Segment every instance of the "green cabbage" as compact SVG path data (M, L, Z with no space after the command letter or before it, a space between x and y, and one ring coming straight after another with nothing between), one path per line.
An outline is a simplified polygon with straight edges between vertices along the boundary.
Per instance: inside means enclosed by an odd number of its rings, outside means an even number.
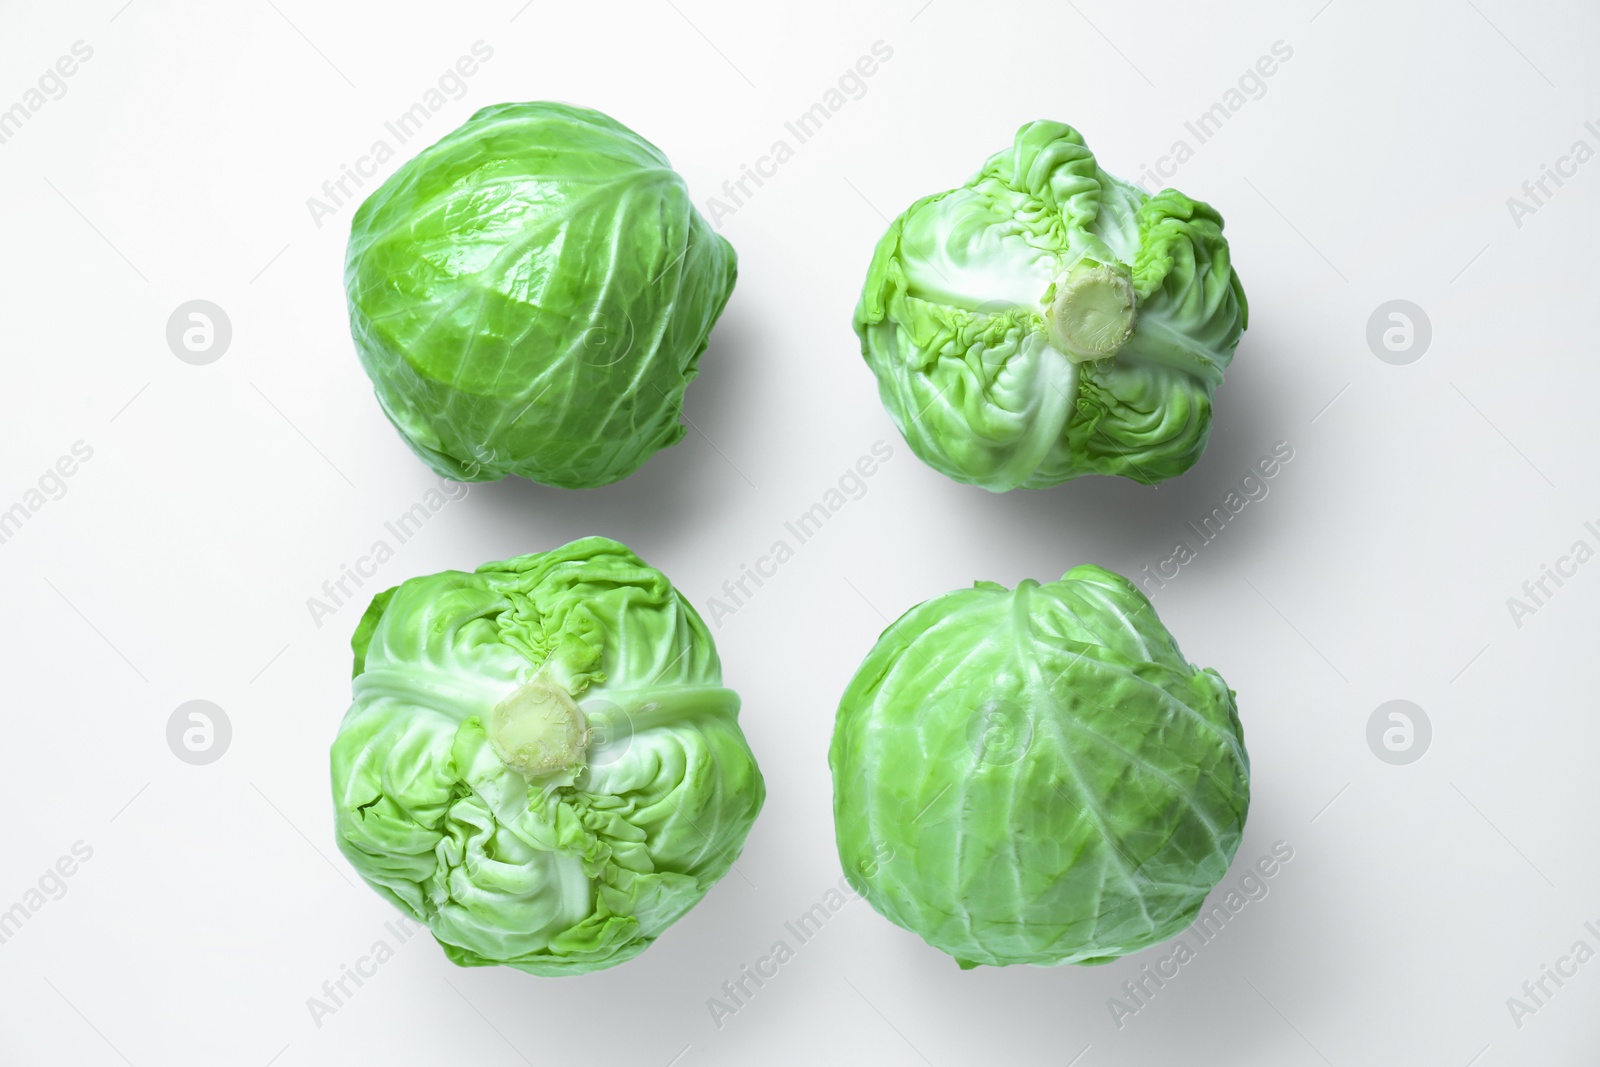
M410 446L436 473L460 481L494 480L509 474L567 488L593 487L623 479L686 432L679 420L683 395L736 281L736 253L695 210L683 181L658 149L618 122L594 111L549 102L490 106L399 169L361 205L354 218L345 264L352 337L384 411Z
M375 598L354 633L354 698L330 751L338 846L365 881L409 916L427 924L449 958L460 965L506 964L539 975L578 974L614 965L639 954L730 869L764 800L764 781L737 722L738 696L721 685L720 663L711 637L697 613L663 576L618 542L593 536L544 553L409 580Z
M995 491L1051 486L1085 474L1115 474L1150 485L1182 473L1200 458L1210 430L1212 398L1247 323L1247 305L1216 210L1169 188L1153 196L1102 171L1077 131L1058 122L1034 122L1021 127L1011 148L996 154L962 187L920 199L894 222L876 249L853 322L886 409L916 455L949 477Z
M1128 580L1096 566L1080 566L1049 585L1025 580L1013 592L989 581L927 601L909 611L884 632L841 697L830 753L838 850L847 878L878 912L955 958L962 966L1104 962L1169 939L1193 920L1208 893L1226 873L1240 842L1249 803L1249 766L1233 694L1217 673L1189 665L1143 595Z

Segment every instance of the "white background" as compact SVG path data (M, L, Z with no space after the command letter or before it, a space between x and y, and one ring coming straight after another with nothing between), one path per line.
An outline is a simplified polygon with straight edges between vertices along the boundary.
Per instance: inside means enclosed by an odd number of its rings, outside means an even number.
M1590 563L1518 627L1505 602L1598 521L1594 254L1600 163L1587 165L1519 228L1505 202L1600 120L1596 11L1586 4L1451 0L1122 4L1075 2L572 3L8 2L0 10L0 109L81 39L94 55L0 150L5 381L0 510L17 502L80 439L94 454L0 549L5 604L0 911L20 901L77 841L94 853L0 950L0 1063L9 1064L701 1063L1409 1065L1600 1063L1600 959L1589 963L1518 1028L1506 1001L1600 922L1600 730L1594 698L1600 563ZM771 794L736 871L637 961L578 979L452 967L427 936L412 939L319 1028L306 1002L382 937L393 912L340 859L332 840L325 753L348 698L349 635L369 594L408 576L480 564L601 532L631 544L702 608L881 438L895 457L715 635ZM719 1029L706 1004L837 882L826 752L837 695L890 616L971 580L1050 579L1084 561L1132 574L1158 562L1280 440L1295 458L1154 600L1187 654L1236 688L1255 770L1251 822L1230 883L1281 839L1296 851L1259 900L1119 1030L1107 1004L1157 951L1092 969L959 969L854 900ZM893 58L721 228L740 253L740 281L686 401L690 435L623 484L582 493L514 483L474 486L400 549L356 603L316 627L306 603L435 483L382 417L348 339L340 269L352 204L315 226L306 204L479 39L495 54L385 171L489 102L557 98L606 110L664 148L703 204L881 39ZM1158 490L1103 478L999 497L945 480L910 455L881 408L849 323L871 249L890 218L918 196L958 184L1035 117L1076 124L1108 170L1133 180L1280 39L1294 55L1171 182L1222 210L1252 310L1201 464ZM1414 300L1433 322L1432 346L1409 366L1380 362L1365 340L1368 317L1390 299ZM181 363L164 339L173 309L201 297L226 309L234 340L212 365ZM1422 706L1435 734L1421 761L1391 767L1367 747L1367 719L1391 698ZM191 767L168 750L168 716L191 698L217 702L234 732L221 760Z

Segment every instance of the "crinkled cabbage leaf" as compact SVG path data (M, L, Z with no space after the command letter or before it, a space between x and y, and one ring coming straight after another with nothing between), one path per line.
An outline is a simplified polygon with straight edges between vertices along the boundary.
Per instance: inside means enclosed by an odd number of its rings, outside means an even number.
M595 487L622 479L686 433L679 420L684 392L735 284L736 254L695 209L684 183L660 150L623 125L596 111L552 103L492 105L400 168L363 203L353 219L345 272L352 335L383 410L415 452L438 474L460 481L494 480L509 474L565 488Z
M1124 578L1096 566L1079 566L1054 583L1023 582L1013 591L989 581L927 601L906 613L883 633L842 696L830 751L837 843L845 874L877 911L968 967L976 965L1100 963L1169 939L1188 925L1228 868L1240 843L1249 803L1249 764L1233 694L1217 673L1190 665L1141 592Z
M724 686L713 640L697 613L663 576L618 542L592 536L549 552L409 580L375 598L354 634L354 698L331 749L337 845L364 880L402 911L428 926L449 958L460 965L506 964L537 975L577 974L615 965L640 953L730 869L765 798L762 776L737 722L738 696Z
M1048 487L1085 474L1112 474L1150 485L1182 473L1199 460L1209 433L1213 397L1247 324L1247 301L1232 263L1218 212L1169 188L1153 196L1102 171L1078 132L1065 124L1040 121L1021 127L1011 148L996 154L964 186L918 200L894 222L876 249L853 322L886 409L916 455L949 477L996 491Z

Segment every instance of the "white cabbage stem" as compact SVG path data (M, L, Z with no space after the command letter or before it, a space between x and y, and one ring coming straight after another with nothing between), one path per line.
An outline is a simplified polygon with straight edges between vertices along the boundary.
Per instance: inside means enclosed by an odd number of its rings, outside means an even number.
M1128 275L1112 267L1086 260L1078 263L1057 283L1055 296L1047 315L1053 343L1074 362L1096 361L1113 356L1130 338L1134 327L1136 295Z
M487 732L493 749L504 765L531 780L570 769L584 762L588 727L584 715L570 695L559 686L543 678L536 678L512 693L492 709Z

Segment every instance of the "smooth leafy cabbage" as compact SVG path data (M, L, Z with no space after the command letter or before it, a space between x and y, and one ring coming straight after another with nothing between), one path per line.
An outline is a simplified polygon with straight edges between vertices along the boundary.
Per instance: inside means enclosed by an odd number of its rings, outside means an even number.
M1210 431L1212 398L1247 324L1247 305L1216 210L1169 188L1153 196L1102 171L1076 130L1058 122L1033 122L1019 129L1012 147L995 155L962 187L920 199L895 221L876 248L853 323L885 406L915 454L949 477L996 491L1046 487L1086 474L1117 474L1149 485L1182 473L1199 459Z
M720 661L704 622L665 577L617 542L593 536L549 552L409 580L375 598L353 636L354 698L331 750L337 844L356 870L380 894L430 929L448 957L460 965L506 964L539 975L578 974L614 965L640 953L730 869L765 798L762 776L737 722L738 696L721 685Z
M684 182L657 148L620 123L595 111L550 102L490 106L399 169L361 205L354 218L346 259L346 287L354 342L385 413L415 452L438 474L460 481L494 480L510 474L565 488L595 487L622 479L686 433L679 419L685 390L735 284L736 258L731 246L711 229L692 204Z
M1049 585L1027 580L1012 591L989 581L927 601L909 611L884 632L841 698L830 752L838 849L846 875L878 912L955 958L962 966L1104 962L1168 939L1183 930L1227 871L1241 839L1249 802L1249 765L1233 694L1217 673L1190 666L1144 596L1128 580L1096 566L1080 566Z

